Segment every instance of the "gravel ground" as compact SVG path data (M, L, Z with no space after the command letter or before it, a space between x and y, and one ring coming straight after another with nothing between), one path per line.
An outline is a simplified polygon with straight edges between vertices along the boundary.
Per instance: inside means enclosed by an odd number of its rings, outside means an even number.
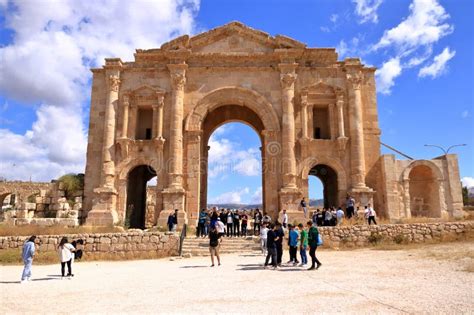
M262 268L263 257L259 255L222 255L222 266L210 268L210 257L199 257L172 261L168 259L118 262L81 262L73 265L75 276L72 280L62 280L58 277L59 265L33 266L33 281L26 284L17 283L22 268L18 266L0 266L0 314L21 313L178 313L316 313L446 313L474 313L474 273L465 270L473 263L474 242L450 244L425 246L413 249L395 250L380 250L366 249L347 251L321 251L317 254L323 265L319 270L307 271L300 267L284 266L277 270L266 270ZM288 253L284 253L284 261L288 260Z

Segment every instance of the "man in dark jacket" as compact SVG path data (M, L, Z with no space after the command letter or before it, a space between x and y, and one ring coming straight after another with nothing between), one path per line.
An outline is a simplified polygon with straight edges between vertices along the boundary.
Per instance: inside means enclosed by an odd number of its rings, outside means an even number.
M318 244L318 240L319 232L317 228L313 225L312 221L307 221L307 225L309 229L308 234L308 244L310 248L309 253L312 261L312 265L311 266L308 270L312 270L317 269L322 265L318 259L316 257L316 251ZM316 268L315 266L316 263Z
M277 261L277 265L281 267L283 251L283 247L284 231L281 223L277 222L276 225L276 232L275 230L276 235L278 238L276 241ZM267 241L268 243L268 238Z
M277 257L276 242L278 238L275 231L276 227L270 224L269 228L270 228L267 234L267 255L265 261L265 265L264 263L265 269L268 265L268 263L271 257L271 263L274 269L278 268L277 267Z

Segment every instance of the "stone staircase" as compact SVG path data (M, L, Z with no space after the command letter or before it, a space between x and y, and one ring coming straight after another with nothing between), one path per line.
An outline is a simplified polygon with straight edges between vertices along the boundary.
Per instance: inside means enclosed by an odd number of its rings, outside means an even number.
M235 253L260 253L260 242L258 237L247 236L249 237L231 237L233 238L224 237L220 246L220 254ZM182 253L183 256L209 256L209 238L204 238L188 237L184 239Z

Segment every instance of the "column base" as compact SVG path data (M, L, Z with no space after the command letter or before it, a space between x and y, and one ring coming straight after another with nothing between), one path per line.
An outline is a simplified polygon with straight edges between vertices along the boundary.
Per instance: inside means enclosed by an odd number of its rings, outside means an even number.
M162 191L163 205L163 209L160 213L157 223L158 226L167 227L167 223L169 214L174 212L176 208L178 211L178 228L180 229L184 223L188 224L187 215L185 209L185 195L186 191L182 188L167 188Z
M362 213L362 216L366 205L370 204L369 203L373 206L374 205L373 201L373 197L375 193L376 192L372 189L368 187L354 187L349 190L349 194L355 199L356 203L356 209Z
M95 195L93 201L92 209L87 215L85 226L112 226L118 223L118 215L116 211L117 192L115 188L107 187L102 187L94 189Z

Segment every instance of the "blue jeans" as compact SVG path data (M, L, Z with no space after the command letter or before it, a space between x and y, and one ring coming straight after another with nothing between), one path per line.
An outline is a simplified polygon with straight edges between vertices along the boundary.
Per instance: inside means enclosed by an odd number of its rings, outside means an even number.
M30 258L26 260L24 260L24 267L22 275L21 280L26 280L26 279L31 277L31 269L33 260L34 259Z
M300 253L302 264L307 264L307 258L306 247L308 246L301 246Z

